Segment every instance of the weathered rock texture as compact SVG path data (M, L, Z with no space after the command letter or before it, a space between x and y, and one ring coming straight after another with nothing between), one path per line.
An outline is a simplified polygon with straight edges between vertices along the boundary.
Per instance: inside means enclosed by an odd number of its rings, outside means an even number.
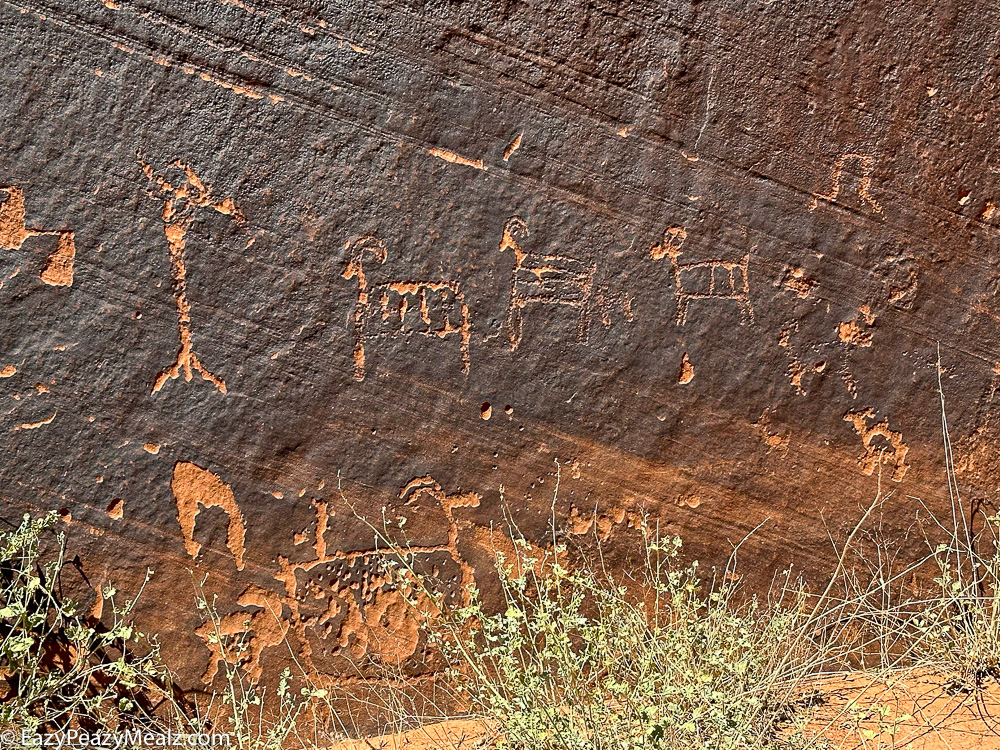
M990 2L727 0L334 3L323 0L0 0L0 200L0 491L8 521L28 510L63 508L87 582L134 590L152 567L139 618L164 636L166 654L193 685L216 674L219 658L193 608L195 580L218 594L224 627L235 638L250 622L248 665L258 676L274 672L289 642L314 674L341 679L350 660L413 654L420 638L405 606L382 583L369 522L404 527L421 565L435 568L457 598L504 541L503 503L529 539L544 544L551 517L569 535L598 534L622 567L643 511L704 560L719 561L747 531L770 519L743 548L746 571L761 582L789 562L820 572L833 558L827 536L853 521L883 483L886 533L909 528L920 498L937 508L946 492L937 384L939 347L961 488L973 500L993 502L999 437L993 411L1000 378L1000 167L997 162L1000 9Z

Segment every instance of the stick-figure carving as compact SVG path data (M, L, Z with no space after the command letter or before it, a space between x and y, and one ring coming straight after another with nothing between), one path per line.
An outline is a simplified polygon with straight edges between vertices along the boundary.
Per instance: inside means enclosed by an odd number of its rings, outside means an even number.
M522 309L530 304L552 304L573 307L579 310L577 328L578 341L585 342L588 336L589 311L596 267L574 258L558 255L530 255L519 242L530 234L527 225L519 216L513 216L506 222L498 249L501 253L509 249L513 251L515 262L511 276L511 286L507 325L510 348L515 351L522 338Z
M366 344L370 339L402 337L419 335L430 338L446 339L453 336L458 338L462 362L462 373L469 375L471 328L468 308L463 294L456 283L448 281L430 282L426 281L396 280L370 286L364 267L367 256L372 256L381 266L387 259L386 245L379 238L369 235L346 243L345 248L349 253L348 263L342 275L346 279L357 278L358 290L354 319L355 329L354 378L359 381L364 379L367 371L366 358Z
M671 227L665 231L662 242L649 249L654 260L669 256L675 283L676 325L685 324L689 305L692 300L733 300L738 306L741 325L755 322L754 313L749 293L748 272L749 251L738 261L709 260L685 263L680 263L681 250L687 235L683 228Z
M183 370L185 382L191 382L195 370L222 393L226 393L225 382L202 365L194 352L190 313L191 309L187 296L187 270L184 257L186 234L197 218L199 208L209 208L242 222L244 218L231 197L218 200L190 167L181 161L175 161L172 166L178 170L183 182L175 186L163 176L156 174L151 166L139 158L139 162L150 183L155 183L165 204L161 215L168 246L175 301L177 309L180 346L175 362L159 373L152 388L153 393L159 391L168 380L178 378Z
M874 158L865 154L845 153L838 157L831 177L832 181L831 193L825 194L814 193L807 210L812 211L816 209L820 200L836 202L840 192L843 173L848 161L855 161L860 164L861 172L857 193L861 199L866 202L877 212L882 213L882 206L870 192L874 167Z

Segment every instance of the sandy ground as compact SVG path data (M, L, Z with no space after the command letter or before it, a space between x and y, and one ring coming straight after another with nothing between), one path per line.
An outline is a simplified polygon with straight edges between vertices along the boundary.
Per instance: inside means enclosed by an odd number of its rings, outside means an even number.
M992 682L973 692L957 690L949 676L933 672L897 674L889 678L858 673L821 679L810 686L821 697L804 728L805 736L816 738L816 747L842 750L1000 750L1000 685ZM498 735L496 728L484 722L462 719L435 723L408 732L349 741L336 745L332 750L476 750L490 747Z
M908 750L966 750L1000 748L1000 685L991 682L972 692L957 689L949 675L932 672L899 674L891 678L876 678L861 674L823 680L816 685L826 702L817 708L807 727L807 732L823 732L829 747L847 750L877 748Z

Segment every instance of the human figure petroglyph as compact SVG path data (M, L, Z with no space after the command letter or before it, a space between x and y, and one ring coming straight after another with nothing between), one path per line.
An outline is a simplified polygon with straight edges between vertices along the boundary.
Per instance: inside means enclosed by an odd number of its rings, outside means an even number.
M470 367L471 326L468 307L463 294L456 283L448 281L430 281L397 280L371 285L365 270L366 259L370 256L380 265L387 260L387 249L382 240L371 234L345 243L349 256L348 263L342 275L346 279L357 279L358 288L354 319L355 334L354 365L354 379L360 381L364 380L367 370L366 343L373 339L419 335L430 338L446 339L452 337L458 338L463 374L468 375Z
M552 304L578 308L577 339L584 343L588 338L589 315L596 267L574 258L560 255L533 255L523 248L521 241L529 236L528 226L519 216L513 216L506 222L498 249L502 253L509 249L513 251L515 262L511 276L510 295L507 324L510 349L516 350L522 338L523 308L531 304Z
M686 230L681 227L670 227L665 232L662 241L650 248L650 255L655 259L669 257L675 284L676 324L683 325L686 321L689 306L692 300L733 300L737 304L741 325L754 322L755 318L750 295L748 276L749 250L739 261L710 260L680 263L682 247L687 236Z
M69 230L50 230L26 227L25 200L23 190L14 186L0 186L0 192L6 193L6 197L0 204L0 248L7 250L19 250L25 241L32 237L47 236L55 236L57 240L56 248L52 251L40 276L42 282L51 286L70 286L73 282L75 251L74 232Z
M172 165L179 173L181 180L177 185L169 182L167 178L154 172L153 168L139 157L139 162L149 182L156 185L164 204L161 214L168 248L175 301L177 309L180 346L175 362L159 373L152 388L152 392L158 392L168 380L177 378L183 373L185 382L191 382L195 370L222 393L226 393L226 385L223 379L203 366L194 351L190 304L187 298L187 269L185 261L186 234L198 217L199 209L208 208L241 222L245 219L231 197L219 199L213 195L211 187L206 186L190 166L180 161L175 161Z
M835 204L840 193L843 173L848 162L860 163L861 173L857 192L860 198L867 203L878 213L882 213L882 206L871 193L872 175L874 168L874 158L868 155L853 153L845 153L838 157L831 177L832 187L828 194L813 193L812 199L808 207L809 212L815 210L818 206L820 199Z

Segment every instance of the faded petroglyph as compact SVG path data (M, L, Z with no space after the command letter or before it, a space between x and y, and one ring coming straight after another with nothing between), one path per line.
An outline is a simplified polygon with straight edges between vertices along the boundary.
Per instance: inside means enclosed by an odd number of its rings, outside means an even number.
M390 281L370 286L365 269L366 260L370 255L381 266L387 259L386 246L378 237L365 236L344 244L350 258L342 276L346 279L357 279L358 288L354 319L355 334L354 365L354 378L359 381L364 380L367 370L366 344L381 339L416 336L441 339L458 338L463 374L468 376L470 364L471 323L465 297L456 283L445 281L434 282L406 280Z
M692 509L697 509L703 502L702 498L694 494L689 493L680 495L674 500L674 504L682 507L686 507Z
M869 204L875 212L882 213L882 205L871 195L872 177L875 162L874 157L862 154L850 153L845 153L838 158L831 176L832 187L829 193L824 194L814 193L808 208L809 212L815 210L821 200L832 203L836 203L841 191L844 172L848 163L859 164L860 172L857 193L861 200Z
M688 154L683 150L680 151L686 160L696 163L699 159L698 151L701 140L710 122L712 110L718 102L713 93L713 86L715 78L715 71L713 68L708 83L705 98L705 108L703 120L701 125L694 145L693 154Z
M690 303L694 300L734 301L737 305L741 324L754 323L755 318L750 296L748 276L749 251L738 261L709 260L680 263L681 249L687 236L686 230L681 227L671 227L665 230L662 241L649 249L652 259L670 258L675 284L676 324L681 325L685 323Z
M191 462L177 462L174 467L171 483L171 488L176 502L177 516L182 531L186 552L195 559L201 551L201 546L194 538L196 519L202 508L218 507L228 515L227 546L233 555L238 570L243 570L245 549L245 526L243 518L230 486L213 473Z
M425 594L418 594L417 609L406 598L384 563L388 557L405 557L415 568L425 563L435 576L447 562L455 569L456 578L445 584L458 604L467 604L475 570L460 552L460 534L471 531L466 541L488 550L504 545L488 532L456 517L457 510L478 507L481 497L474 493L447 494L429 475L411 480L398 494L404 508L441 512L448 532L440 544L385 546L355 551L329 550L326 539L333 513L327 501L314 499L315 521L312 532L313 559L295 562L281 556L273 579L281 584L281 592L273 593L252 585L239 599L239 606L260 611L231 613L222 619L223 641L213 638L213 630L198 630L213 655L204 679L210 683L223 661L244 664L255 681L261 674L260 657L268 648L291 645L290 637L294 638L297 659L309 677L319 682L337 681L326 674L316 660L342 655L357 663L364 658L393 664L413 656L419 644L420 608L430 603ZM309 533L296 534L295 544L308 542Z
M799 395L805 395L806 391L802 381L809 372L823 372L826 368L826 361L818 360L811 366L807 365L800 361L795 354L791 344L791 334L800 330L797 322L782 328L779 334L778 345L786 350L789 361L789 365L785 373Z
M749 425L761 439L768 448L768 453L777 450L783 452L787 451L790 440L790 435L771 431L771 422L766 409L764 410L759 419Z
M578 309L577 337L580 342L586 342L588 337L590 305L596 267L574 258L560 255L533 255L522 248L521 241L529 236L528 226L519 216L513 216L506 222L498 249L500 253L512 250L515 260L511 277L507 324L510 350L516 350L521 341L523 321L522 311L526 306L534 304L548 304L572 307Z
M649 530L646 516L640 511L632 510L621 504L617 504L606 510L600 511L596 508L583 514L575 504L570 507L570 515L567 521L566 533L576 536L595 535L603 542L609 541L616 527L623 525L627 528L636 529L646 534Z
M817 285L816 281L808 277L804 269L799 267L786 267L784 273L773 285L782 288L794 294L801 299L809 298Z
M208 208L242 222L244 217L231 198L217 199L212 193L212 187L204 184L191 167L179 160L171 164L177 175L176 185L154 171L140 156L139 163L149 182L158 187L158 198L164 202L161 216L167 241L175 301L177 309L180 346L175 362L160 372L154 381L152 392L158 392L168 380L179 378L183 372L185 382L190 382L195 371L222 393L226 393L226 385L223 379L203 366L194 351L190 304L187 298L187 267L185 261L186 234L198 217L199 209Z
M593 295L593 308L598 312L601 325L605 328L609 328L614 324L616 314L620 314L620 318L626 322L631 323L635 321L635 315L633 309L634 297L626 292L614 293L601 292Z
M49 256L40 278L44 283L53 286L71 286L73 282L75 252L74 232L67 230L47 230L26 227L25 202L23 191L19 188L12 186L0 186L0 192L6 193L6 197L0 205L0 249L9 250L19 250L25 241L32 237L47 236L55 236L57 240L56 247Z
M56 416L56 412L54 412L49 416L41 420L34 422L20 424L19 426L14 429L19 430L24 430L28 431L38 429L44 426L51 424L54 420Z
M211 652L211 657L202 678L204 684L210 685L216 676L220 665L227 663L245 668L251 681L255 683L260 680L263 669L260 659L267 649L280 646L285 640L291 628L291 623L283 617L283 605L281 596L255 585L251 586L238 597L236 604L244 610L228 614L220 618L217 624L210 619L195 630L195 634L202 639Z
M851 363L851 353L858 348L871 348L875 331L871 328L876 318L868 305L862 305L854 318L837 324L834 329L835 337L827 341L820 341L808 346L793 344L792 336L800 330L797 322L784 326L779 335L779 346L785 349L789 360L789 366L785 373L799 395L805 395L807 391L805 381L808 376L821 374L829 370L836 373L853 399L857 397L857 383Z
M858 462L863 474L871 476L880 464L888 464L893 467L890 477L894 482L901 482L909 468L905 460L909 448L903 442L901 433L890 429L888 419L873 424L875 414L871 408L863 411L849 412L844 416L844 421L850 422L861 439L866 451L859 457Z
M993 365L988 388L978 400L976 407L975 429L968 435L960 439L955 448L955 472L963 474L970 474L980 486L994 488L1000 480L1000 438L996 426L996 400L1000 387L1000 362Z

